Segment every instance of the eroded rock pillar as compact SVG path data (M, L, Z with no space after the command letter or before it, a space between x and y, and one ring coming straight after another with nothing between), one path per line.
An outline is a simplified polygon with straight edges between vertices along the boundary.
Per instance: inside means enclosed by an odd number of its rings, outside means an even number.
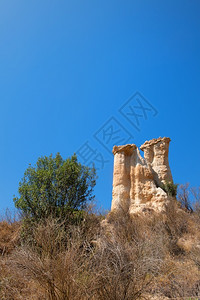
M153 139L149 141L146 141L140 148L144 153L144 158L148 165L150 165L153 171L154 178L157 185L159 185L163 182L173 182L171 171L169 165L168 157L170 138L165 137L163 138Z
M169 199L167 194L163 189L161 183L167 182L173 182L168 160L168 154L170 139L165 137L147 141L140 147L144 152L144 158L141 157L139 149L137 148L135 144L130 144L122 146L114 146L113 150L114 158L113 190L113 197L111 210L119 209L125 206L129 213L136 213L148 210L165 211L165 209Z
M123 205L129 205L130 197L131 180L130 179L130 166L131 156L134 150L135 148L136 150L136 145L132 144L128 145L122 146L116 146L113 148L114 160L113 184L112 201L112 205L111 210L120 208Z

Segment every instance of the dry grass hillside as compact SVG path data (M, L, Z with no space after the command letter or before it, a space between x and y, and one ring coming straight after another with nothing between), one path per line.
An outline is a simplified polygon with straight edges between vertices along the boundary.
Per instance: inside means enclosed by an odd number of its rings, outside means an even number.
M200 299L200 216L197 209L193 211L186 207L182 208L177 200L173 198L165 214L148 213L130 217L125 206L117 213L109 213L106 220L102 222L104 217L91 212L85 213L84 218L79 224L70 224L57 219L49 218L31 226L20 222L1 221L0 226L0 299L13 300L26 299L43 300L78 300L82 299L101 300L168 299Z

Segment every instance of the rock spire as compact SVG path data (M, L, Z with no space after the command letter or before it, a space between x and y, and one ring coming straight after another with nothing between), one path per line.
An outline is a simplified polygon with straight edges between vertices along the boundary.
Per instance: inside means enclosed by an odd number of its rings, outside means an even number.
M153 139L144 143L140 148L144 153L144 158L140 155L140 151L135 144L129 144L121 146L114 146L113 150L114 158L113 189L112 205L111 210L119 209L124 204L128 205L130 214L131 213L139 212L152 209L156 211L164 211L168 200L166 192L160 187L163 182L173 182L168 160L168 154L170 138L165 137L163 138Z

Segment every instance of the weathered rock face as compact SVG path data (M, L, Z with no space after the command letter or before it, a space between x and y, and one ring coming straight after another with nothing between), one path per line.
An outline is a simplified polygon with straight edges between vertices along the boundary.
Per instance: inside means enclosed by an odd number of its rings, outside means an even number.
M154 178L158 186L161 182L166 181L173 181L169 165L168 159L168 155L170 139L171 138L160 138L147 141L139 148L143 151L144 151L144 157L148 165L153 168L154 174Z
M151 209L158 211L163 211L168 201L167 198L167 194L159 187L162 182L172 181L172 177L168 160L168 152L170 139L165 137L146 141L140 148L144 153L144 158L140 155L140 151L135 144L130 144L122 146L114 146L113 150L114 158L113 190L113 197L111 210L118 209L124 204L128 205L130 214Z

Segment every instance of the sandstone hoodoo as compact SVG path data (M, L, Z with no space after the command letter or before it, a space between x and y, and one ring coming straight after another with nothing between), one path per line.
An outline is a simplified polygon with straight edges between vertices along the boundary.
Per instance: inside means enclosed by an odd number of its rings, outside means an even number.
M161 188L162 184L168 182L173 182L168 160L168 154L170 138L164 137L163 138L153 139L144 143L140 148L144 153L144 159L140 154L138 147L134 144L129 144L121 146L114 146L113 150L114 158L113 189L112 205L111 210L117 210L125 204L129 206L129 212L134 213L152 209L156 211L164 211L167 203L168 203L168 196L165 191Z

